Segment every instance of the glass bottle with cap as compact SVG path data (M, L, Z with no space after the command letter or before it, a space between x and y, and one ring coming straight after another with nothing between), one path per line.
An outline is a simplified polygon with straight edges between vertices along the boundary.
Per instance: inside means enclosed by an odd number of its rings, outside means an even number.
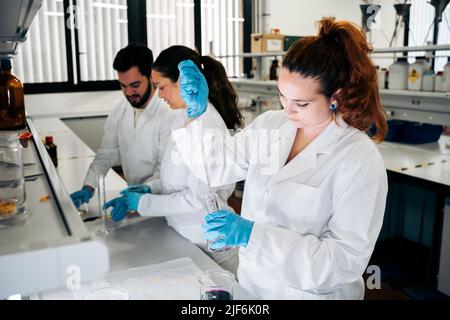
M25 128L25 117L24 98L23 85L17 77L11 73L11 61L8 59L1 59L0 89L0 130L17 130Z
M56 167L58 166L57 151L57 147L54 143L53 140L53 136L46 136L45 139L45 146L54 165Z

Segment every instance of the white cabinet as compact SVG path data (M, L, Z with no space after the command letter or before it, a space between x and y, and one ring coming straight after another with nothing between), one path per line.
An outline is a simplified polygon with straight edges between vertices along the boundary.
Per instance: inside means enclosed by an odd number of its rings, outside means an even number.
M78 278L82 283L97 280L103 277L109 269L109 255L107 247L102 240L92 236L86 228L78 212L71 202L70 198L41 142L31 120L28 118L28 125L35 139L24 150L24 163L35 163L33 170L36 180L27 179L25 186L27 195L26 206L31 214L27 221L22 225L4 227L0 229L0 299L16 294L26 295L64 287L71 282L71 277ZM41 197L46 195L50 196L48 200L40 202Z

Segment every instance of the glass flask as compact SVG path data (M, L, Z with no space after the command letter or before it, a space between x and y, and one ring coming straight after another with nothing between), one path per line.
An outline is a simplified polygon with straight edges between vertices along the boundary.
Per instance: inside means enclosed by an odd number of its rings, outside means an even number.
M0 226L19 224L23 223L27 217L25 185L23 164L22 147L19 141L17 134L13 133L1 133L0 136Z

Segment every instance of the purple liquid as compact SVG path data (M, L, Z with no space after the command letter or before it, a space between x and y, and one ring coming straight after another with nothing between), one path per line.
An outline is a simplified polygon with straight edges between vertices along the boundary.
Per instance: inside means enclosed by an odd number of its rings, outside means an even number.
M202 294L202 300L232 300L232 296L228 291L224 290L211 290Z

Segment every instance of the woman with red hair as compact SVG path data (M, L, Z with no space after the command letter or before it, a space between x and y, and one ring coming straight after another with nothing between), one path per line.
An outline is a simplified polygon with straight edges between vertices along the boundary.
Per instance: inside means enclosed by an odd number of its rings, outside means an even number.
M173 133L184 160L198 176L202 176L203 164L191 160L195 154L199 154L202 143L206 145L206 161L210 182L214 187L246 179L241 215L224 210L207 215L203 226L205 237L212 242L212 248L239 247L238 282L248 291L263 299L362 299L364 295L363 275L371 256L382 225L387 193L387 177L382 158L375 144L382 141L387 131L386 117L381 104L377 86L376 69L369 57L370 48L361 29L348 21L320 20L318 35L299 39L289 50L284 58L278 82L278 89L283 110L265 112L242 131L233 136L199 131L205 107L196 99L198 92L194 78L183 79L189 99L188 108L197 114L191 123ZM367 132L372 128L376 129L372 137Z

